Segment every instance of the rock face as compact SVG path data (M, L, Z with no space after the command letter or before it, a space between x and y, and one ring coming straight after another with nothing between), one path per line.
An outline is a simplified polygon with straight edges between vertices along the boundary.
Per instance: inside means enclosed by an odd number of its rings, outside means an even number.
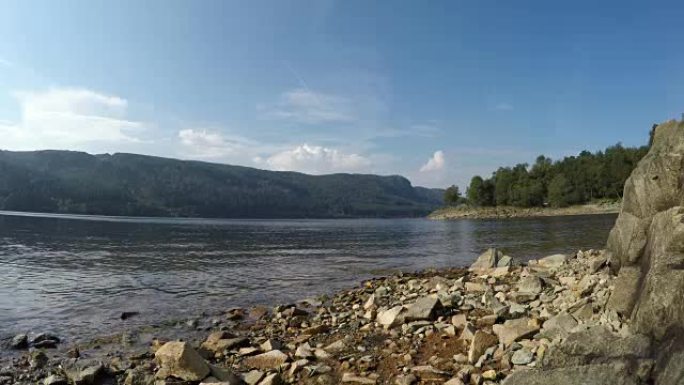
M570 333L545 356L542 371L517 371L507 378L505 384L535 384L539 383L590 384L616 383L629 384L684 385L684 333L684 224L684 122L670 121L654 127L651 148L625 183L622 208L607 242L607 263L618 276L614 283L614 289L607 303L606 324L619 323L619 317L631 321L631 329L621 330L619 336L604 327L595 327L584 330L569 330L570 323L561 328ZM590 289L594 282L585 281L578 283L578 290ZM600 269L604 261L592 261L591 269Z
M622 210L608 239L609 261L614 270L618 270L618 281L626 289L621 292L615 291L609 303L627 317L631 317L636 331L650 336L669 351L660 353L663 358L658 361L656 373L656 383L676 383L659 376L670 372L671 367L684 367L684 344L675 345L664 343L676 335L680 335L684 328L684 228L684 122L669 121L654 128L652 145L648 153L641 161L626 182ZM684 384L684 379L681 375L676 384Z

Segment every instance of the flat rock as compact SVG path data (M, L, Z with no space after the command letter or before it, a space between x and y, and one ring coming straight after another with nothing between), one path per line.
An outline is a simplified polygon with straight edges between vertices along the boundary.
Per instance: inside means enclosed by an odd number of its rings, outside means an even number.
M155 352L155 357L162 369L169 375L188 381L200 381L209 375L210 369L208 365L200 355L186 342L176 341L172 341L165 344Z
M578 325L577 320L571 315L565 312L562 312L544 322L541 333L551 339L558 338L558 337L563 338L568 335L573 328Z
M352 383L366 385L372 385L376 384L376 380L366 377L359 376L352 373L347 372L343 374L341 382L346 383Z
M206 340L202 343L201 348L209 351L215 353L219 353L236 348L244 346L249 344L249 339L244 337L236 337L228 333L224 332L216 332L210 334Z
M534 276L528 276L520 279L516 285L518 292L525 293L540 294L543 290L543 286L542 282L538 277Z
M396 306L388 310L378 312L376 319L378 323L386 328L390 328L403 323L403 316L402 314L405 310L403 306Z
M269 369L275 369L279 367L288 361L288 356L284 353L278 350L273 350L268 352L246 358L243 362L247 367L254 369L260 369L264 370Z
M533 361L533 354L529 349L525 348L522 348L516 351L515 351L511 358L511 362L515 365L526 365Z
M516 370L503 381L501 385L547 385L552 384L575 385L610 385L614 384L629 385L635 385L640 384L635 376L631 375L629 371L624 365L616 364L598 364L555 369L551 370Z
M562 265L569 260L569 256L564 254L555 254L539 259L537 262L537 264L543 267L551 268L558 267Z
M442 307L440 300L437 296L426 296L418 299L412 304L408 305L404 317L405 321L431 320L435 317L436 311Z
M499 341L503 343L505 346L509 346L514 342L524 338L528 338L539 332L539 327L534 324L531 319L527 318L518 318L520 319L508 320L501 324L497 324L493 325L492 330L498 337Z

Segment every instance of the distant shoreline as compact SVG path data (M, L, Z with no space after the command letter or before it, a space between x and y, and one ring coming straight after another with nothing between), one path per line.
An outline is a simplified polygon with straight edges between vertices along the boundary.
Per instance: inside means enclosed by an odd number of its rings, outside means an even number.
M469 206L449 207L441 208L428 215L429 219L435 220L474 219L497 219L514 218L537 217L565 216L584 215L611 214L616 214L620 212L621 202L618 201L614 202L605 202L571 206L562 208L535 207L531 208L525 208L509 206L485 207L473 207Z

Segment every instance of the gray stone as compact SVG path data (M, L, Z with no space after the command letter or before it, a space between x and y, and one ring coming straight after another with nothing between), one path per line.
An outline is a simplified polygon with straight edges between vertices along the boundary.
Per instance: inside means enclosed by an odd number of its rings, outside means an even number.
M252 370L244 375L243 377L244 381L247 385L257 385L265 375L264 372L256 370Z
M618 276L614 281L615 287L610 297L606 306L609 309L614 310L624 316L630 316L637 297L641 274L641 269L637 266L623 266L620 270Z
M523 293L527 293L538 294L542 292L543 288L542 281L538 277L534 276L529 276L527 277L521 278L518 282L516 286L519 292Z
M439 299L435 296L427 296L418 299L412 304L408 306L404 315L405 321L429 320L433 319L437 311L442 307Z
M515 365L526 365L533 361L533 356L532 352L528 349L527 348L523 348L514 352L514 353L511 358L511 362Z
M639 385L637 377L631 374L623 364L617 363L615 364L607 364L589 365L555 369L551 370L519 370L515 371L502 382L502 385L547 385L552 384L575 385L610 385L614 384L627 385Z
M397 325L402 324L404 321L403 314L405 310L403 306L397 306L390 309L382 311L379 311L376 320L378 323L386 328L390 328Z
M28 348L28 336L25 334L19 334L14 336L10 342L10 348L15 350L24 349Z
M578 323L573 316L565 312L562 312L544 322L543 327L541 333L551 339L558 338L563 338L568 335L573 328L578 325Z
M502 252L494 248L490 248L480 255L476 260L470 267L469 270L473 272L478 274L482 274L487 272L491 269L496 267L499 259L504 256Z
M492 328L493 332L497 335L500 342L504 344L504 346L510 346L512 343L521 339L530 337L539 331L539 327L534 324L529 318L521 318L517 319L504 321L504 324L495 324Z

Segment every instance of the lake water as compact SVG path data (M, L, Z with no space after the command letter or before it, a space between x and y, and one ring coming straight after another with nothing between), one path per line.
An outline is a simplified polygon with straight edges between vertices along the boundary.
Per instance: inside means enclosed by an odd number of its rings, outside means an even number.
M431 267L466 266L484 249L496 246L523 260L556 253L603 247L616 215L605 215L492 220L431 221L424 219L290 220L135 219L127 218L21 215L2 213L0 217L0 333L4 336L20 332L50 331L69 338L93 336L137 325L193 317L206 310L211 312L236 306L290 302L356 285L363 279L397 270L412 271ZM121 311L139 311L141 315L125 321L118 319Z

